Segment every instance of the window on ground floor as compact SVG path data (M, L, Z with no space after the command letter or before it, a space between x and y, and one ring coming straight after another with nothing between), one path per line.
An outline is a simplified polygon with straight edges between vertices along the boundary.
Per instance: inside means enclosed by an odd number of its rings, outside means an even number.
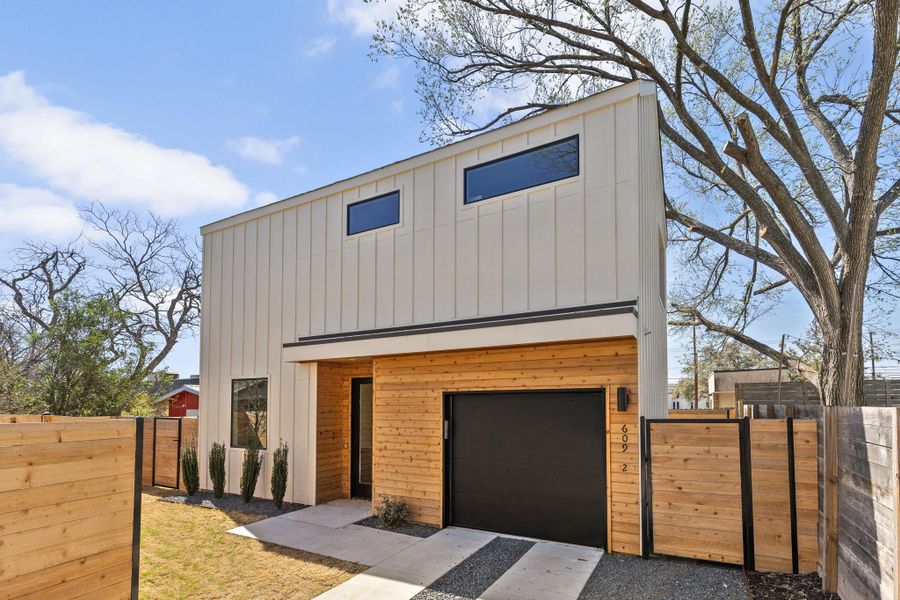
M267 444L267 392L268 382L267 378L246 378L232 380L231 426L231 446L243 448L248 447L254 438L258 440L260 448L265 449Z

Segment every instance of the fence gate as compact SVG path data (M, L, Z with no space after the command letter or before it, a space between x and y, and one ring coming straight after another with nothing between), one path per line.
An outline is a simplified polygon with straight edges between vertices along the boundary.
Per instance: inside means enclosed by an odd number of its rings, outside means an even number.
M154 417L153 438L153 452L152 485L157 486L176 488L180 487L180 476L179 459L181 447L182 427L182 419L175 417Z
M737 419L643 419L642 472L643 547L645 556L654 553L742 565L747 569L798 573L815 571L817 552L817 522L816 421L790 418L767 420Z
M743 565L750 570L754 568L752 508L747 506L752 500L747 459L748 452L747 426L745 420L727 419L699 419L659 420L645 420L644 451L644 492L645 552Z

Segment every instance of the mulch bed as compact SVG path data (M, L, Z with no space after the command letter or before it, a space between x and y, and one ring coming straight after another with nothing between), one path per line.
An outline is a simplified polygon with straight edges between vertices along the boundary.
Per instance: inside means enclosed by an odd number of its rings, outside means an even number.
M780 573L769 573L747 572L746 575L752 600L839 600L837 595L825 594L821 591L822 585L820 577L815 573L796 575Z
M434 526L418 524L406 523L397 528L391 528L387 526L376 516L372 516L357 522L354 524L373 528L412 536L422 538L426 538L438 532L439 528Z
M272 517L281 515L307 507L306 505L294 503L284 503L281 509L277 508L271 500L255 498L249 503L244 503L242 498L235 494L226 494L221 498L216 498L212 492L201 491L192 496L182 495L170 495L162 498L163 501L180 504L184 504L226 511L234 511Z

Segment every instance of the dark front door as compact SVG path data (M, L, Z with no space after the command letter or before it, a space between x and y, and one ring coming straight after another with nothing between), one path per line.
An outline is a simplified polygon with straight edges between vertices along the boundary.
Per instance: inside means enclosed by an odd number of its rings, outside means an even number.
M475 393L449 395L445 402L446 433L445 498L449 500L446 517L450 524L523 536L598 547L606 547L606 489L605 398L602 390L593 391Z
M352 442L351 455L351 497L371 498L373 432L372 431L373 387L371 378L356 378L351 381L352 394L351 417Z

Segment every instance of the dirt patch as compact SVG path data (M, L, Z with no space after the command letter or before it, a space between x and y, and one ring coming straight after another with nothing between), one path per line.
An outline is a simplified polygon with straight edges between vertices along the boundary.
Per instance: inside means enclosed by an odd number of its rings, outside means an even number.
M796 575L780 573L767 573L747 572L747 578L752 600L839 600L837 595L823 595L821 578L815 573Z

